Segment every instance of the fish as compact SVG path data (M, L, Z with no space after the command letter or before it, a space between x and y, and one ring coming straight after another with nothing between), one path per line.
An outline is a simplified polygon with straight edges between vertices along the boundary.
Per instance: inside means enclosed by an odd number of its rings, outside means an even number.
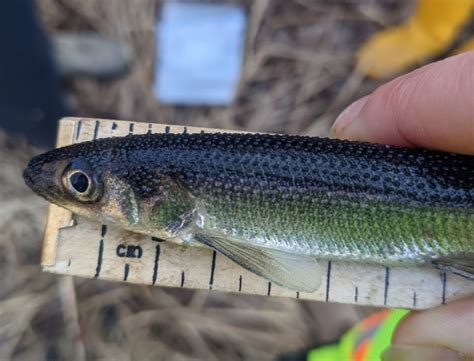
M70 145L38 155L31 160L23 174L26 184L35 192L49 201L75 213L106 224L117 225L125 229L189 247L210 247L250 271L288 289L312 293L320 287L322 277L320 259L402 267L430 267L474 280L474 157L461 154L306 136L232 133L204 133L199 134L149 134L107 138Z

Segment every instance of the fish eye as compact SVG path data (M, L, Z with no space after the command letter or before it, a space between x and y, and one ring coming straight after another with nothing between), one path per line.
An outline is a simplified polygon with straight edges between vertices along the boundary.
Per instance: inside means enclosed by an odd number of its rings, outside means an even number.
M91 184L89 177L84 173L82 171L78 170L79 171L72 172L69 176L69 182L72 188L76 191L81 194L86 193L89 188L90 188Z
M66 190L79 201L89 203L94 202L98 199L100 191L99 187L97 183L88 173L81 169L80 169L70 167L65 170L63 177L63 184Z

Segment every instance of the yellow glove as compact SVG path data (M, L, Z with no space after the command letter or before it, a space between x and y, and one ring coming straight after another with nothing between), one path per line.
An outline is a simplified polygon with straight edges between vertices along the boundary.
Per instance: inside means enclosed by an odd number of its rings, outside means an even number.
M359 50L357 57L357 68L359 72L375 78L389 78L415 66L422 64L428 59L437 55L447 49L459 33L465 23L473 17L474 11L474 0L420 0L413 16L402 25L379 32L367 41ZM474 37L471 42L457 50L457 53L474 48Z

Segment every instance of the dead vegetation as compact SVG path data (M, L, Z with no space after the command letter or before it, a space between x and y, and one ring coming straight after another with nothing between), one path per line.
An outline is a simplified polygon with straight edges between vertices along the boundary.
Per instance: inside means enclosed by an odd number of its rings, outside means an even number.
M132 71L124 78L111 82L101 82L85 79L73 79L68 86L72 93L74 107L78 115L224 128L320 135L327 134L330 125L338 113L352 100L369 92L376 85L353 72L354 52L369 34L383 26L400 21L408 13L407 1L334 1L278 0L232 1L244 4L247 10L249 26L247 36L243 73L233 104L229 107L173 107L160 104L154 99L151 88L153 82L156 50L154 33L156 22L159 17L160 2L156 0L136 0L129 2L85 0L38 0L45 26L49 30L94 31L127 44L133 55L134 63Z
M212 292L167 289L62 277L41 273L39 265L42 232L45 219L46 203L28 191L21 181L21 169L36 150L3 134L0 138L0 321L0 360L171 360L194 359L217 360L270 360L278 354L332 340L370 310L348 306L263 297L238 296ZM154 0L119 1L111 0L38 0L41 18L47 31L95 31L126 43L133 52L134 66L129 75L112 82L100 82L88 79L71 79L66 85L77 115L250 130L325 135L337 114L353 99L368 92L376 85L352 72L354 51L372 31L401 19L406 13L407 5L398 1L365 1L249 0L244 3L249 15L245 65L235 100L229 108L191 107L171 107L158 104L151 93L155 59L154 27L159 13L159 3Z

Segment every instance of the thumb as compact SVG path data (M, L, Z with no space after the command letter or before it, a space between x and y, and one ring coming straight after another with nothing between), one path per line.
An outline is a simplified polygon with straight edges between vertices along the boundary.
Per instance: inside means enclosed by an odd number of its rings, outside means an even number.
M399 323L392 337L392 345L382 356L382 360L387 361L395 360L399 361L404 360L441 360L445 361L452 360L474 360L474 295L445 305L419 312L412 312Z
M423 67L393 80L379 88L370 95L358 100L346 109L335 122L332 132L337 137L345 139L364 141L403 146L414 146L449 151L474 155L474 50Z

